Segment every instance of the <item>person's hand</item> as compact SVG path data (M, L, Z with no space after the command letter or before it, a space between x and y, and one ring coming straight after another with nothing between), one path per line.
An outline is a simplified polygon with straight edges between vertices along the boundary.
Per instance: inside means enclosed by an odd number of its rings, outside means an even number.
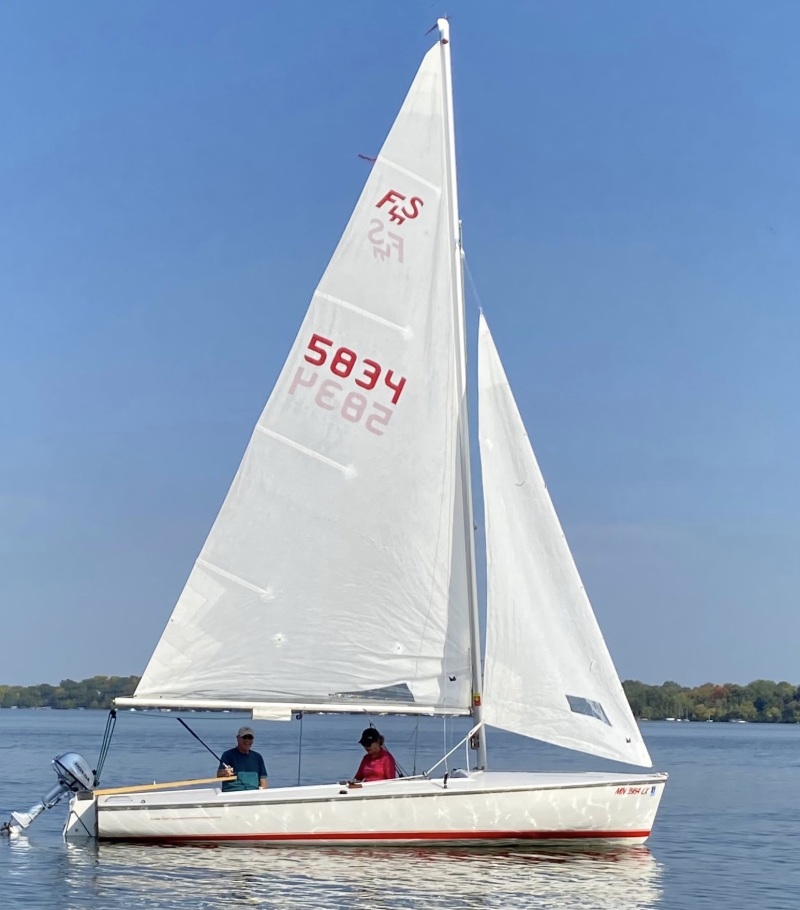
M355 788L361 788L361 785L362 786L360 782L352 781L348 781L347 787L352 789Z
M230 766L226 764L224 767L224 770L227 776L234 776L234 769Z

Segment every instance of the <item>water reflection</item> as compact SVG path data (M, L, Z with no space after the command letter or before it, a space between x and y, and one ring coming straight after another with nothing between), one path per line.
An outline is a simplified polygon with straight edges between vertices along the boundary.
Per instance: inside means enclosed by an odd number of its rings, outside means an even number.
M644 910L658 906L662 896L662 868L645 847L617 853L511 853L494 850L481 852L392 850L214 848L210 847L146 847L122 844L64 847L64 906L128 907L140 904L166 910L215 907L318 908L453 910L483 910L489 908L557 907L561 910Z

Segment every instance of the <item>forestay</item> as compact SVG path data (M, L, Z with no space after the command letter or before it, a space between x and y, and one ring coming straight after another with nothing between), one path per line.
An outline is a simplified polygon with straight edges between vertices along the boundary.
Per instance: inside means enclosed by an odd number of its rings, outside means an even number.
M607 649L551 501L486 322L481 315L479 334L479 433L485 508L487 552L487 629L483 718L488 724L568 748L647 767L652 764Z
M311 704L344 711L376 696L384 709L468 713L470 688L465 532L459 490L452 278L441 55L437 45L426 56L314 297L285 365L257 425L228 494L131 703L224 704L274 706Z

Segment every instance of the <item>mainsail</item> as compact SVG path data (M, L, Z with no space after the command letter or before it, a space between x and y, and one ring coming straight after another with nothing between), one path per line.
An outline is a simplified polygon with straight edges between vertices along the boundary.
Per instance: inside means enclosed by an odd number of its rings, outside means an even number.
M453 307L453 254L446 126L445 76L438 44L427 53L314 297L284 367L256 427L232 485L131 703L281 706L317 705L341 711L378 696L384 710L468 713L471 693L466 539L459 451L458 316Z
M487 560L487 624L483 718L488 724L571 749L648 767L652 764L601 633L545 485L485 319L481 315L479 331L479 434L485 509Z

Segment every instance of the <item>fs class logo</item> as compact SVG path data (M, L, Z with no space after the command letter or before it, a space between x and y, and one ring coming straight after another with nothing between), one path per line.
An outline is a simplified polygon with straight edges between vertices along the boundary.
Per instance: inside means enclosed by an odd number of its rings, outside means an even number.
M424 203L422 199L417 196L413 196L408 200L407 205L401 206L401 203L405 202L407 197L395 190L389 190L380 200L375 207L381 209L388 204L392 205L388 210L390 221L400 226L407 220L412 220L417 218Z
M370 222L370 228L367 233L367 238L373 249L373 256L381 260L394 259L400 263L404 263L404 245L403 238L395 232L388 230L388 226L379 218L373 218ZM425 202L419 197L414 195L409 199L398 191L390 189L374 206L389 215L389 224L400 226L408 220L417 219Z

